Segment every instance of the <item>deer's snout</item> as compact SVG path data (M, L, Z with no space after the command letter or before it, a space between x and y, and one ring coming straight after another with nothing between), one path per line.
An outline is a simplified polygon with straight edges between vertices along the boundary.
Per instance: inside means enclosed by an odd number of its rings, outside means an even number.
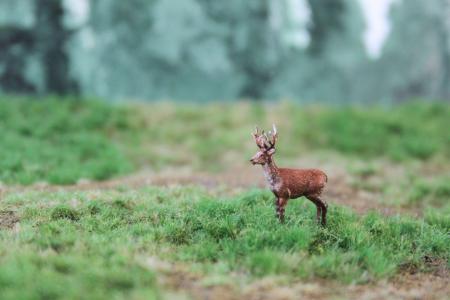
M261 155L259 152L255 154L250 160L250 162L254 165L259 164L261 159Z

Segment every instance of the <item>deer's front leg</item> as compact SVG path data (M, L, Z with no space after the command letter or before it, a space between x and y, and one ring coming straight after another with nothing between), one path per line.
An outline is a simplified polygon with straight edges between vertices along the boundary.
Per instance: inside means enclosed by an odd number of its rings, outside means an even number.
M284 219L285 207L287 203L287 199L279 197L276 200L276 210L278 218L281 223L284 223Z
M279 203L278 205L279 201L279 199L277 196L274 201L274 204L276 213L276 217L279 218Z

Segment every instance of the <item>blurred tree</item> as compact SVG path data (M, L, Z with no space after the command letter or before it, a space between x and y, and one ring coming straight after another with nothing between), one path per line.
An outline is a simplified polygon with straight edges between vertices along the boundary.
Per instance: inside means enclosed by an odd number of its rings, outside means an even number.
M4 25L0 27L0 88L6 92L25 93L50 93L59 94L78 93L77 83L70 76L70 59L66 50L72 32L65 28L64 21L65 13L62 0L37 0L32 2L18 1L8 1L1 4L3 8L8 9L12 12L21 13L27 21L22 23L11 20ZM7 19L7 15L2 16Z
M441 50L442 72L438 94L440 98L450 100L450 0L441 0L441 7L435 7L436 12L437 16L436 19L439 38L441 45Z
M362 36L365 27L359 0L231 0L225 1L191 0L176 1L170 0L41 0L29 1L1 0L0 5L0 90L9 92L65 94L78 92L108 98L223 100L241 98L257 99L286 97L296 99L342 102L387 99L404 99L416 96L450 99L450 0L413 0L396 2L392 10L392 31L380 59L371 61L367 58ZM85 5L85 18L81 25L70 25L70 17L79 16L79 7Z
M36 40L36 50L38 51L44 71L45 76L44 91L48 93L62 94L78 93L78 84L71 78L69 60L66 48L71 35L71 31L67 30L64 25L64 10L62 0L36 0L35 11L35 24L33 34Z
M278 30L271 20L272 14L276 12L276 6L282 5L284 1L254 0L243 1L234 0L218 2L220 1L199 0L209 18L216 21L218 25L224 28L221 42L234 69L243 77L242 85L237 96L252 99L262 99L275 76L281 67L283 52L281 51L283 46Z
M312 55L317 55L321 53L323 49L327 47L327 43L330 37L334 33L338 33L344 31L344 17L349 17L346 13L346 5L345 0L308 0L311 13L311 21L308 28L310 35L310 41L309 50Z
M91 27L97 44L89 50L90 56L97 57L91 67L95 77L83 81L83 87L97 92L103 84L96 81L114 82L107 92L117 97L123 95L142 98L214 99L231 99L239 97L261 99L278 69L281 62L279 47L280 41L271 23L271 6L274 1L265 1L253 0L245 2L234 0L224 2L199 0L186 0L176 3L171 0L131 0L126 3L108 0L91 1Z
M378 82L385 87L386 97L402 100L414 97L426 97L446 99L450 99L450 5L449 0L432 0L426 1L410 0L399 2L394 4L391 11L392 25L392 30L384 48L379 63Z
M94 45L86 48L85 56L79 58L81 63L88 57L93 57L91 65L85 67L91 70L83 80L82 85L85 90L104 97L123 97L164 99L194 99L198 100L215 99L233 99L236 95L239 77L232 68L225 49L221 43L224 29L206 15L203 9L196 0L186 0L176 3L171 0L131 0L126 2L107 0L91 1L90 33L95 41Z
M14 25L8 26L0 26L0 33L0 87L4 92L31 93L36 91L35 87L26 77L24 71L26 63L26 58L32 52L35 41L31 30Z
M273 97L284 97L309 101L348 102L361 100L360 86L366 86L362 68L368 60L362 37L365 26L360 4L357 0L341 0L337 1L319 0L310 0L311 17L309 29L310 35L310 42L306 50L300 49L293 49L282 71L268 92Z

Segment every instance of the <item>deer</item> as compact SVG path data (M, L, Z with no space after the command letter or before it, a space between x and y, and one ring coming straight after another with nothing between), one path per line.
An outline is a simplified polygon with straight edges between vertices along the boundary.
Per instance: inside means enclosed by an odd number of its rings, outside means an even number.
M276 151L275 147L278 137L278 132L274 123L271 130L267 134L256 127L252 135L259 150L249 161L254 165L262 165L263 171L267 182L272 192L275 196L276 215L281 223L284 223L285 206L290 199L295 199L304 196L316 205L317 212L316 216L317 222L323 226L326 226L327 204L323 199L321 195L328 179L326 174L322 171L318 169L300 169L280 168L276 165L273 157Z

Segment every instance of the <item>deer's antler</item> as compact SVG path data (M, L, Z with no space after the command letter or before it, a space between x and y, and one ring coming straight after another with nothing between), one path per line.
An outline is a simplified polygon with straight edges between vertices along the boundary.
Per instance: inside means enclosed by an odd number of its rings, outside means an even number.
M273 124L273 131L270 131L266 134L263 129L260 133L260 131L258 127L256 127L255 131L253 134L255 141L259 148L266 149L264 150L269 150L275 147L275 146L278 136L277 130L275 124Z
M273 148L275 146L278 136L277 128L276 127L274 123L272 127L273 131L271 133L269 130L271 140L270 141L270 142Z
M265 135L264 130L260 131L260 129L256 126L255 125L255 130L252 134L258 147L261 148L265 148L265 144L264 137Z

